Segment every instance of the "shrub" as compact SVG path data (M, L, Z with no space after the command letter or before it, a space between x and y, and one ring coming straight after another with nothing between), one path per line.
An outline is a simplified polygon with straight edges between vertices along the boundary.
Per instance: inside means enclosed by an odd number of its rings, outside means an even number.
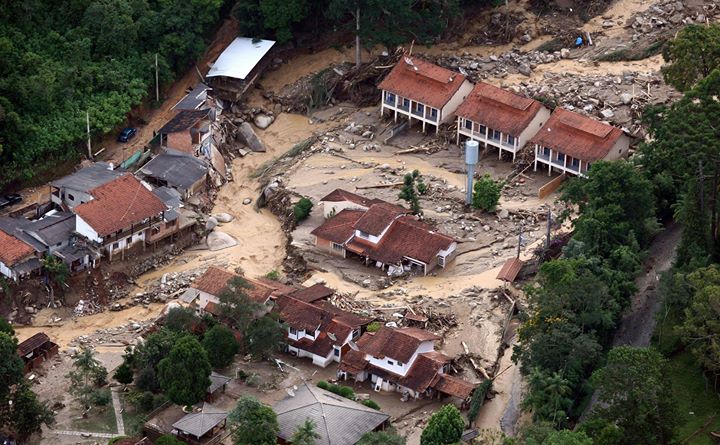
M185 443L170 435L163 435L154 441L155 445L185 445Z
M382 326L382 324L380 322L374 321L367 326L366 331L372 333L377 332Z
M472 207L488 212L494 212L501 196L501 191L504 184L500 181L493 180L489 174L486 174L474 184L473 190L474 188Z
M275 281L278 281L280 277L280 274L278 270L277 269L273 269L265 275L265 278Z
M105 406L109 404L111 400L110 389L104 389L102 390L97 390L92 393L91 398L91 404L97 406Z
M330 386L327 381L322 380L317 383L317 385L318 387L325 390L329 390L329 386Z
M338 394L345 398L352 400L355 400L355 394L352 388L345 386L339 386L338 389Z
M245 383L250 387L257 387L262 383L261 380L260 376L257 374L253 373L245 379Z
M301 221L305 219L310 215L313 204L311 200L303 197L294 207L293 211L296 222Z
M245 381L248 377L249 376L244 370L240 369L237 372L237 378L242 381Z
M374 401L370 399L369 399L362 401L361 404L368 407L376 410L380 410L381 409L379 405Z
M120 440L128 438L128 436L117 436L112 438L108 441L108 445L113 445Z

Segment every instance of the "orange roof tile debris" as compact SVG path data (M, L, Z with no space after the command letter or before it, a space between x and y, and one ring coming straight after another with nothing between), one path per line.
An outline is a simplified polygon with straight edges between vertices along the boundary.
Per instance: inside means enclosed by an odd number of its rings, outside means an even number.
M515 280L521 269L524 263L518 258L511 258L505 262L497 276L497 279L511 283Z
M311 234L323 239L340 244L345 242L355 233L354 225L362 216L365 212L362 210L356 210L344 209L318 227L313 230Z
M377 88L391 92L395 94L430 106L439 109L443 108L459 89L466 78L463 74L446 69L416 57L405 56L399 60L395 66Z
M159 215L166 210L165 204L130 173L116 179L89 191L94 199L75 207L75 213L85 221L102 238L136 224L140 224L148 218Z
M0 230L0 262L4 263L6 266L11 267L20 262L34 255L35 251L32 246Z
M435 382L433 382L431 386L438 391L458 398L464 400L468 398L472 393L476 386L477 385L454 376L452 376L445 374L439 374Z
M475 86L470 94L457 110L456 115L512 136L517 137L524 131L543 106L540 102L513 93L481 81Z
M384 201L377 199L373 199L364 197L360 195L347 191L343 189L336 189L327 195L320 199L320 202L341 202L345 201L352 202L361 206L366 207L370 207L372 204L384 202Z
M561 108L556 108L550 118L543 127L529 142L555 150L580 160L590 162L599 160L604 158L623 135L623 131L618 128Z
M275 290L272 287L257 280L246 278L234 273L212 266L207 269L205 273L196 279L193 283L191 287L217 297L229 284L232 279L236 278L240 278L246 282L248 286L245 291L250 299L258 303L264 304Z

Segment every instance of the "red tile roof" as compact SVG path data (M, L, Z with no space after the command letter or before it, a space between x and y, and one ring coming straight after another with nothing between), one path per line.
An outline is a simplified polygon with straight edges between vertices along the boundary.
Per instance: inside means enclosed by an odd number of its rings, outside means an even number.
M476 85L470 94L457 110L456 115L507 134L517 137L524 131L542 107L541 103L535 100L527 98L489 84L482 82Z
M444 364L448 363L452 360L440 352L435 351L431 352L419 354L405 376L399 382L401 385L419 392L423 392L429 388Z
M340 244L345 242L355 233L354 224L362 217L365 212L361 210L354 210L344 209L315 229L311 233L319 238Z
M515 280L523 265L523 261L518 258L513 258L506 261L497 276L497 279L511 283Z
M391 92L403 97L440 109L453 97L465 80L465 76L459 73L438 66L419 58L406 56L402 58L380 84L378 88Z
M455 242L453 238L435 231L428 225L415 219L411 216L403 216L394 222L379 244L373 250L370 257L384 263L396 264L400 262L404 256L429 264L435 261L436 256L440 250L446 250Z
M385 202L378 199L373 199L367 198L357 194L347 191L343 189L336 189L324 197L320 199L320 202L341 202L345 201L352 202L358 205L365 207L370 207L372 204Z
M74 211L79 216L97 232L99 236L104 237L143 221L148 218L159 215L166 210L164 203L131 174L127 174L89 191L94 199L86 203L77 206Z
M318 283L309 287L298 290L288 294L287 295L295 299L310 303L332 296L335 292L334 290L323 285L323 284Z
M421 344L426 341L435 341L442 338L430 332L425 330L414 328L403 328L395 329L383 326L378 331L373 334L365 333L358 342L359 349L365 353L373 356L377 358L383 358L388 357L404 363L408 362Z
M381 202L373 205L358 219L354 226L355 229L376 236L380 235L398 216L408 213L408 210L402 207L385 202Z
M20 262L34 255L35 251L32 246L0 230L0 262L4 263L6 266L11 267Z
M623 135L622 130L576 113L557 107L550 118L536 135L529 142L553 149L578 159L590 162L602 159L606 156L615 144Z
M233 278L241 278L247 282L248 287L245 291L250 299L257 303L264 304L275 290L266 284L259 281L243 277L237 274L212 266L207 269L205 273L196 279L193 283L191 287L217 297L228 285Z
M309 303L287 296L282 296L277 299L277 309L281 318L287 325L300 330L313 331L318 328L324 331L328 331L345 338L352 329L370 323L371 319L355 315L332 306L329 302L324 302L327 304L318 305Z
M356 374L364 370L368 366L368 362L365 358L366 354L358 350L350 349L343 354L339 366L338 370L349 372L353 374Z
M436 380L430 385L435 389L440 392L465 400L471 395L476 386L477 385L456 377L443 374L439 374Z

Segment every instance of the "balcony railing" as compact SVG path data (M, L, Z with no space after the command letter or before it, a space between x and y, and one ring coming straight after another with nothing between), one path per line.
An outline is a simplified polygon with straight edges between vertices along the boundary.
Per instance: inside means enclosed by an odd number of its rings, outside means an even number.
M413 109L412 112L412 114L420 117L423 117L423 111L421 110Z
M552 162L552 164L560 167L564 167L565 161L561 159L553 159Z
M404 111L409 111L409 105L404 105L401 103L397 105L397 108Z
M574 172L579 172L579 165L573 166L572 164L568 164L566 167L566 169Z
M438 116L436 114L435 116L431 115L427 115L426 118L428 120L435 122L438 120Z
M385 104L392 106L395 106L395 99L393 98L386 98L385 100Z
M540 152L537 154L537 158L544 161L549 162L549 154L544 154Z

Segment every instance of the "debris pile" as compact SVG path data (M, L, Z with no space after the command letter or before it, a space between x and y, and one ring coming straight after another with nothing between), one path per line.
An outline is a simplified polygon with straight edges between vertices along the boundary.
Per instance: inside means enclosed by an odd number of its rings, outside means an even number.
M670 30L692 24L703 24L715 21L720 15L720 9L717 3L709 3L698 6L690 6L678 0L664 0L633 16L628 20L628 24L633 30L633 41L652 34L663 33Z

